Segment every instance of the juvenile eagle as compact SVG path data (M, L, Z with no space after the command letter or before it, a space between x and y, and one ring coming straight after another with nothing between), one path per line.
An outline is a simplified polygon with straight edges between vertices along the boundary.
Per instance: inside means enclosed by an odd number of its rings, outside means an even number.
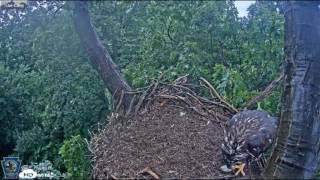
M224 171L230 171L234 170L237 176L240 172L244 177L245 173L244 170L245 166L249 168L253 164L255 163L260 166L264 166L263 160L263 153L269 148L270 148L276 135L278 120L265 112L258 110L246 110L238 113L231 118L227 123L226 128L224 132L224 141L221 146L222 152L226 165L220 168Z

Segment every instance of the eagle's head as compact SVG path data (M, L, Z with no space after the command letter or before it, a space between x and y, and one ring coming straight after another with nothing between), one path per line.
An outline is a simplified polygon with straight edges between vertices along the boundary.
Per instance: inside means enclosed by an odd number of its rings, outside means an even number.
M239 169L241 170L236 172L236 176L240 173L244 176L244 168L248 169L248 164L259 161L262 157L263 153L271 146L276 133L277 125L277 119L273 117L262 111L254 110L245 110L247 111L242 111L233 116L227 123L227 125L224 131L224 141L221 147L226 166L225 168L230 171Z

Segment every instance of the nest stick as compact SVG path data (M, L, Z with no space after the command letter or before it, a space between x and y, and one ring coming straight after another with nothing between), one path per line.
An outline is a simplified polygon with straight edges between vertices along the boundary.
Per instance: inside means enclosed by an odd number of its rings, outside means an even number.
M124 95L124 91L122 89L120 98L116 107L116 110L114 111L118 112L120 107L121 106Z
M214 95L215 96L223 103L226 105L235 112L238 112L238 110L230 104L223 99L215 89L207 80L202 77L199 79L201 80L205 83L208 88L209 86L209 88Z
M136 98L136 95L134 95L131 101L128 109L125 115L127 117L131 112L131 110L133 106L134 102Z
M152 83L148 88L148 89L144 91L141 97L140 97L138 102L135 108L135 112L133 113L137 114L144 100L147 95L147 93L149 90L153 85Z

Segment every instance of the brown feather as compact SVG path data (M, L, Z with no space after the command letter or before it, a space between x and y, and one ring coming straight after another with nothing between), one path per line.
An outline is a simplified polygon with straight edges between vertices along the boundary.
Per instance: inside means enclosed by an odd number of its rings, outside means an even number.
M277 119L272 117L266 113L262 111L254 110L245 110L247 111L242 111L233 116L228 122L226 127L224 131L224 141L221 147L223 153L226 154L226 160L230 163L238 161L247 161L254 157L258 157L270 147L275 136L276 131L277 127Z

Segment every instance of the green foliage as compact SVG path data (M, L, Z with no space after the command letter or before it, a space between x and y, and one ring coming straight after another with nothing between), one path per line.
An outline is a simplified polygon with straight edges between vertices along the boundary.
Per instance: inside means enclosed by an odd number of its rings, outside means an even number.
M17 139L17 128L22 130L31 127L30 124L24 123L28 120L27 108L23 105L28 103L28 93L21 86L17 86L15 81L20 75L20 71L11 71L0 63L0 129L1 127L0 136L1 136L0 143L0 153L1 157L6 154L11 153ZM22 66L21 69L25 69Z
M243 79L241 72L238 71L234 69L228 68L220 64L218 64L214 66L213 70L212 79L214 82L215 86L220 93L224 96L225 96L228 101L239 107L240 106L249 101L251 97L255 95L255 92L250 92L248 91L245 83L245 79Z
M39 8L33 12L28 13L22 22L11 22L12 24L0 28L0 35L5 37L0 46L0 108L0 118L1 134L4 138L0 140L1 156L12 154L19 156L23 161L23 163L38 162L49 159L57 169L64 171L63 163L58 153L63 141L74 135L79 134L84 137L89 138L88 132L96 127L96 123L104 121L108 110L108 102L103 83L89 63L78 38L73 28L72 20L68 11L64 10L54 17Z
M126 78L133 87L139 87L147 85L151 79L157 78L160 74L164 74L167 79L172 80L181 75L190 74L191 83L197 81L200 77L204 77L219 86L218 91L237 107L241 107L251 98L265 87L279 74L283 57L283 18L279 10L280 6L277 2L258 1L250 7L248 17L239 18L233 2L229 1L201 1L191 2L159 1L127 3L121 2L111 2L107 1L92 5L92 16L99 35L110 51ZM261 107L274 113L278 113L279 92L275 92L272 96L262 103ZM107 5L108 9L100 8Z
M67 178L74 179L86 179L89 177L90 167L90 162L88 156L87 157L86 145L84 141L79 134L78 136L74 136L69 140L65 140L59 152L62 158L67 169Z

